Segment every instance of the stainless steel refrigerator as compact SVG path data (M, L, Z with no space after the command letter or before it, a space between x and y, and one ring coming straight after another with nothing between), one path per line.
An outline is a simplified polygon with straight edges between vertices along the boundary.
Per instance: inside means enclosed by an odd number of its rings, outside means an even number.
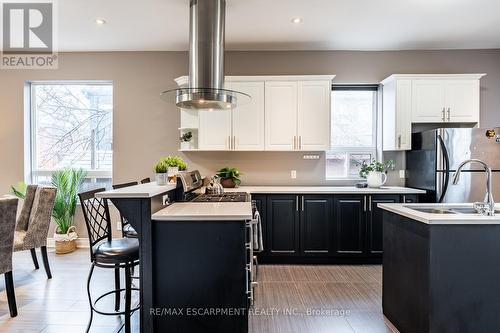
M493 197L500 202L500 128L481 129L477 128L443 128L412 134L412 150L406 153L407 186L427 190L427 196L421 201L454 203L483 201L486 193L486 175L483 167L477 164L470 164L464 168L458 185L452 185L452 177L459 164L465 160L473 158L483 160L493 169Z

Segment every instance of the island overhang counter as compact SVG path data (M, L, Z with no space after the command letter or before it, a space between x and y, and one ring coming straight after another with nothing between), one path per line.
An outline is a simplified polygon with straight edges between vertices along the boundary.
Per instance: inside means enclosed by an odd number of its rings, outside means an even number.
M379 204L379 208L383 209L383 313L401 332L494 332L500 327L500 283L500 216L484 216L477 214L434 214L416 211L422 204ZM472 207L472 205L458 204L454 207ZM445 206L436 204L432 206L440 209Z

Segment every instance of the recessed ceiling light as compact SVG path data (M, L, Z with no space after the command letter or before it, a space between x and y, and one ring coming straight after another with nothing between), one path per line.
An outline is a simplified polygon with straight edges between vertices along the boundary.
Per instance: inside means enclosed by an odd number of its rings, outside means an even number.
M97 18L96 20L95 18L95 23L98 25L102 25L106 24L106 20L105 20L101 18Z
M291 22L295 24L298 24L303 22L303 19L300 17L293 17L292 19L291 17Z

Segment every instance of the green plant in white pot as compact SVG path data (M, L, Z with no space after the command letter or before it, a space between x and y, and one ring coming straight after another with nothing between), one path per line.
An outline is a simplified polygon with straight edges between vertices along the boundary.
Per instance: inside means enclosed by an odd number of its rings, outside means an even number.
M374 188L378 188L385 184L387 180L387 171L394 168L395 164L393 160L385 161L386 162L374 160L368 164L364 161L361 165L359 173L360 177L365 178L367 181L368 186Z
M54 221L57 225L54 236L56 253L61 254L73 252L76 248L76 242L77 236L75 227L73 224L78 198L77 196L85 179L87 173L81 169L75 169L68 168L56 171L52 175L51 182L53 186L57 188L57 192L55 200L52 214Z
M164 185L168 183L172 184L176 183L177 175L179 171L183 171L187 169L187 165L180 156L170 156L161 158L155 167L156 176L156 180L159 185Z

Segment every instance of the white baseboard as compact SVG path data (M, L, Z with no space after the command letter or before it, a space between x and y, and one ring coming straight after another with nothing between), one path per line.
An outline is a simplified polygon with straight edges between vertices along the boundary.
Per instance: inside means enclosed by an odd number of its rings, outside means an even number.
M77 248L89 248L89 239L87 238L77 238L76 240ZM47 238L47 247L52 248L56 247L55 246L55 242L53 238Z

